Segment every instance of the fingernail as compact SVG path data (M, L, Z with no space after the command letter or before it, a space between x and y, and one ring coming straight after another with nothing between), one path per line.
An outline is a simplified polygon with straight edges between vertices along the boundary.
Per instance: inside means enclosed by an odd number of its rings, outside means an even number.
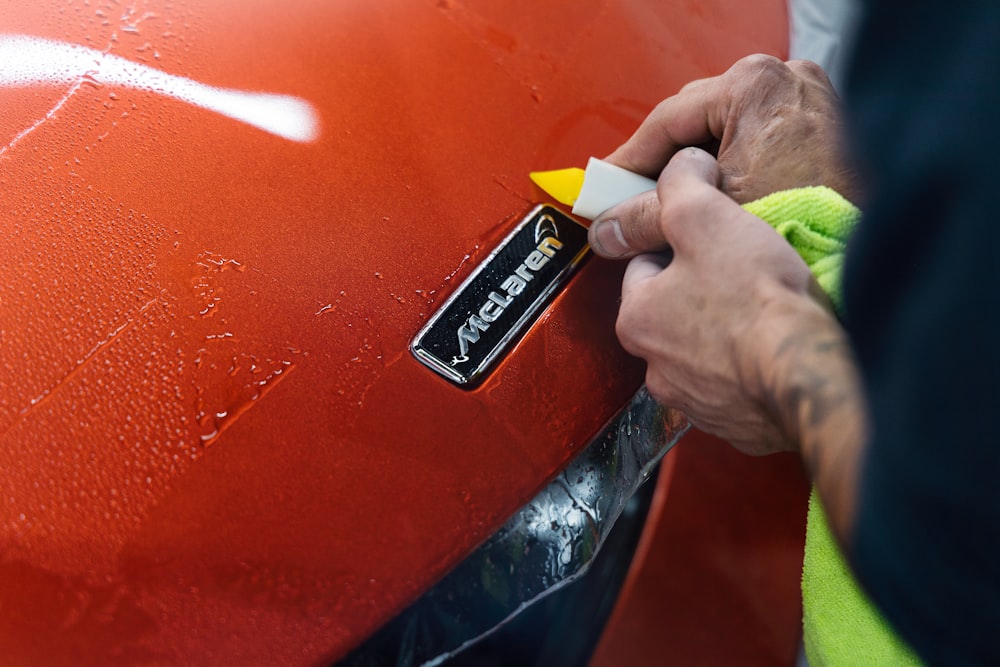
M630 253L631 249L625 240L621 230L619 221L615 219L596 221L592 224L591 233L591 243L596 253L608 258L620 258Z

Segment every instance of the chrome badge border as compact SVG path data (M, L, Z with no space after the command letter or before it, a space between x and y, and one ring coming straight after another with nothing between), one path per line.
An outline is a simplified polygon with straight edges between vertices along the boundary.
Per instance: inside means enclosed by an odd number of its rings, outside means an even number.
M550 301L588 254L587 231L583 225L551 205L541 204L531 210L503 240L456 289L415 336L409 348L416 359L439 375L461 388L472 389L486 377L513 343L520 340ZM530 300L517 305L524 308L513 322L503 323L502 336L484 353L468 360L468 369L458 368L466 354L448 359L431 349L432 340L454 334L457 341L460 336L453 324L457 321L469 321L475 317L485 289L497 287L487 299L493 299L505 271L494 268L500 260L515 261L520 257L518 268L524 268L529 255L536 251L547 252L542 246L553 237L539 238L539 230L546 230L545 223L551 224L559 247L544 263L553 262L556 272L548 278ZM491 303L494 309L513 298L508 292ZM484 302L479 312L491 305ZM451 352L459 352L457 344Z

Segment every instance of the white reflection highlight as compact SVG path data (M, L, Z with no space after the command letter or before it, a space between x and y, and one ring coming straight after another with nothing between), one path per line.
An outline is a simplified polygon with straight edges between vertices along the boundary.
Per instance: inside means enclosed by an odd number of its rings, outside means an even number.
M28 36L0 34L0 87L20 87L41 84L57 85L72 84L76 87L88 80L111 86L120 86L164 95L245 123L294 142L312 142L320 135L318 114L310 103L298 97L267 93L257 93L211 86L183 77L169 74L151 67L80 45Z

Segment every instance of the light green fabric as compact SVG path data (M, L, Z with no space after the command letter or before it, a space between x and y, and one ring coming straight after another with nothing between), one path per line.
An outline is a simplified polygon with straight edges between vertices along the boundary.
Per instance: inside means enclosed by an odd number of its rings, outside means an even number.
M834 667L875 666L908 667L922 664L909 647L895 635L889 626L860 590L829 528L815 487L810 497L802 581L803 603L803 631L806 654L811 667Z
M778 192L749 203L744 206L746 210L769 223L799 252L839 312L842 307L840 284L844 253L848 236L861 215L856 207L833 190L825 187L808 187Z
M904 667L921 665L920 661L904 642L898 638L859 588L829 528L817 494L814 488L809 503L802 583L803 605L803 640L810 667L838 667L879 666ZM745 209L769 223L799 252L837 309L841 310L841 272L847 238L860 216L859 210L833 190L823 187L810 187L775 193L745 205Z

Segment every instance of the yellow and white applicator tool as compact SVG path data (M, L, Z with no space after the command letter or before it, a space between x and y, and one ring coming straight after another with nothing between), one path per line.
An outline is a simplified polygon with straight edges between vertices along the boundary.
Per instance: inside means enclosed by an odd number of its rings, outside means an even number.
M576 168L530 173L531 180L557 201L565 205L573 205L573 214L592 220L611 207L638 194L656 189L655 181L593 157L588 160L586 171Z

